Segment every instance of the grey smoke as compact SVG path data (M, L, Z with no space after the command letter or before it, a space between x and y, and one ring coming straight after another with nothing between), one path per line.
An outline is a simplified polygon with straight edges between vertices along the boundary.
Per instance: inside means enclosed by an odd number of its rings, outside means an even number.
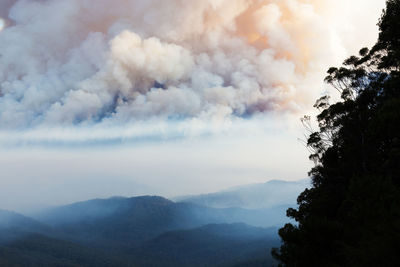
M345 54L347 49L354 45L350 38L341 39L345 24L354 25L344 11L333 17L328 12L336 12L340 6L354 5L341 1L216 0L187 1L179 0L71 0L67 1L49 0L3 0L0 4L0 15L3 25L0 29L0 129L16 129L49 126L91 125L96 124L112 125L151 120L180 120L191 119L221 121L234 117L245 117L270 111L289 112L300 111L311 103L320 90L321 70ZM361 5L367 10L381 6L384 1L380 0ZM365 36L360 34L364 39L369 40L371 34Z

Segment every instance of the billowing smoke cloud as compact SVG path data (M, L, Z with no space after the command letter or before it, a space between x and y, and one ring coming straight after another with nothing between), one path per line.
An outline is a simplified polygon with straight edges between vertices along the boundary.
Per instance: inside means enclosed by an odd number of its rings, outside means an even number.
M221 120L234 117L245 117L271 111L300 111L312 103L321 90L321 75L329 65L336 64L353 49L370 43L375 36L376 30L362 25L374 25L385 0L338 0L77 0L1 0L0 8L0 129L16 129L43 126L56 126L106 124L119 124L157 119L184 119Z

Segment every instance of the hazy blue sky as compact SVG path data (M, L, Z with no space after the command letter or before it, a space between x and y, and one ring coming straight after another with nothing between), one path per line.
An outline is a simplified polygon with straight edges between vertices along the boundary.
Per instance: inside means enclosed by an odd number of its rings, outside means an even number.
M106 145L96 144L73 146L69 143L62 145L58 144L12 147L4 148L0 153L0 167L2 175L0 182L0 202L3 207L21 208L25 210L39 205L59 204L96 197L106 197L116 195L158 194L168 196L172 196L210 192L238 185L268 181L272 179L293 180L303 179L311 165L307 158L309 151L296 139L301 137L301 130L292 129L278 122L258 120L244 123L236 128L232 126L227 130L208 135L187 137L170 140L166 139L115 143ZM265 127L259 127L263 122Z

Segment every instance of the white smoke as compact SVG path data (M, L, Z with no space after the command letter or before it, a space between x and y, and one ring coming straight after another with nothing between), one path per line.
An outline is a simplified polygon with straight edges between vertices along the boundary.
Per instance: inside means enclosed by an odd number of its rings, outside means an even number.
M301 112L308 108L323 89L321 82L327 67L338 63L353 50L370 44L376 36L376 22L385 0L338 0L83 0L3 0L0 4L0 128L4 130L41 127L81 125L118 125L150 120L180 120L191 119L221 121L234 117L245 117L270 111L287 112Z

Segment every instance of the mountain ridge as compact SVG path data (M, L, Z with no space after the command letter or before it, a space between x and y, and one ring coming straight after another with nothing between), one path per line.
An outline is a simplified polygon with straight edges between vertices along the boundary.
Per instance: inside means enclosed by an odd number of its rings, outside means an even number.
M228 208L237 207L249 209L262 209L275 207L283 205L296 205L297 196L308 187L310 186L310 179L301 179L303 180L293 181L273 180L263 183L252 184L235 187L212 193L196 195L181 196L173 198L174 201L194 203L205 206L216 208Z

